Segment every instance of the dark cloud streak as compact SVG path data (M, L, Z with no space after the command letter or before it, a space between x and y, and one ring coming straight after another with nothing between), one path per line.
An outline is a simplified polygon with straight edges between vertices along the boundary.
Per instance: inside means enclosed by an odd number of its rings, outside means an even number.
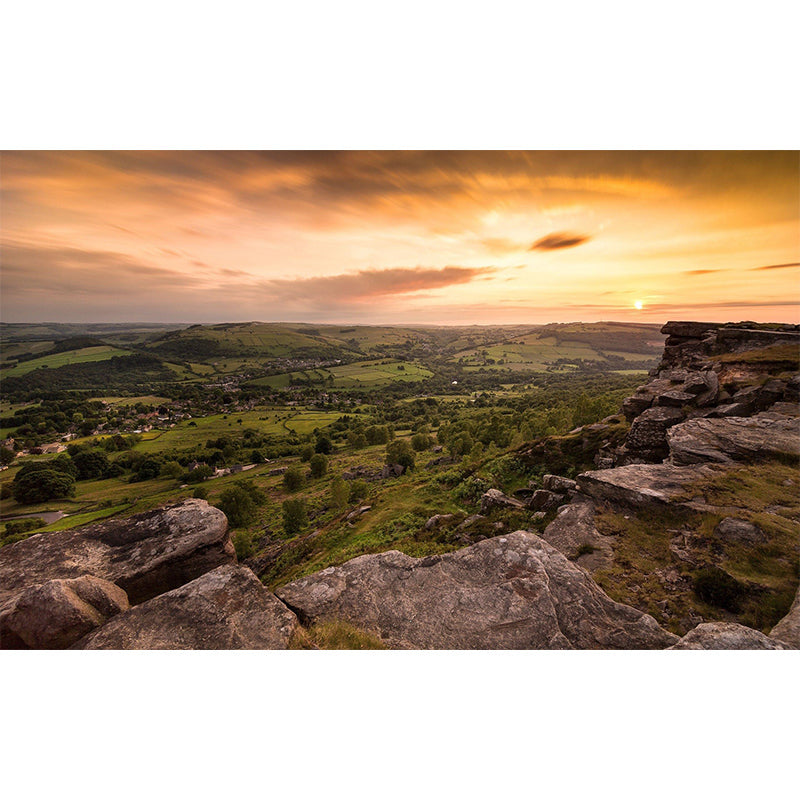
M570 248L581 245L589 241L591 236L565 232L554 232L543 237L532 244L529 249L531 251L538 250L549 251L561 249Z

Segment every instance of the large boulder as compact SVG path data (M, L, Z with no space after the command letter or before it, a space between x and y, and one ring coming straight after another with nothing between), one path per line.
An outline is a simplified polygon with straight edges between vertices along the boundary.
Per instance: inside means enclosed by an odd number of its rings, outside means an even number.
M113 583L87 575L79 578L53 580L24 589L19 595L6 603L0 610L0 646L4 649L65 649L113 616L128 609L129 605L126 593Z
M609 564L613 557L613 550L607 538L600 534L594 523L594 506L588 502L580 502L562 506L554 520L549 524L540 537L556 548L568 558L588 570L592 571Z
M800 649L800 589L799 588L796 596L790 609L786 616L781 619L770 631L770 638L777 640L793 649Z
M362 556L284 586L275 593L306 622L337 618L374 632L393 648L414 649L662 649L677 641L677 637L661 628L651 616L611 600L584 570L532 532L516 531L448 554L415 559L396 551Z
M671 459L674 464L681 465L713 462L727 464L735 462L751 462L763 458L787 456L800 457L800 419L768 412L749 417L707 418L697 418L672 427L667 434Z
M662 461L668 455L667 432L670 428L685 419L681 409L667 406L656 406L646 410L635 419L632 424L625 442L625 449L629 457L637 458L650 462Z
M576 477L581 491L593 499L635 508L662 508L667 504L680 504L698 510L708 510L697 487L698 482L716 474L712 467L701 465L680 468L669 464L638 464L583 473Z
M285 649L298 624L296 616L262 585L250 569L236 565L225 565L211 571L179 588L158 596L116 617L77 643L73 649L155 650L174 649L221 650L264 649Z
M736 623L720 622L702 623L690 631L678 642L668 649L673 650L785 650L786 646L771 639L762 633L753 629Z
M176 505L77 529L38 534L0 549L0 604L13 597L27 587L58 579L67 579L90 575L115 583L127 593L130 603L134 605L177 587L223 564L236 562L236 555L228 533L227 519L223 513L203 500L191 499Z

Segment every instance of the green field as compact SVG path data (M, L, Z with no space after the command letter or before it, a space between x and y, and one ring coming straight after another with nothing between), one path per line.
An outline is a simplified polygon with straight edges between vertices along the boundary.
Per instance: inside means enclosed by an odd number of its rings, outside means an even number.
M418 364L402 361L371 360L344 365L293 372L270 376L252 381L252 385L276 388L285 388L299 382L311 382L320 384L329 388L340 389L377 388L399 382L417 382L433 376L433 372Z
M19 377L41 368L55 368L73 364L104 361L116 356L125 356L130 355L130 351L123 350L105 345L100 345L72 350L23 362L13 368L3 372L3 377Z

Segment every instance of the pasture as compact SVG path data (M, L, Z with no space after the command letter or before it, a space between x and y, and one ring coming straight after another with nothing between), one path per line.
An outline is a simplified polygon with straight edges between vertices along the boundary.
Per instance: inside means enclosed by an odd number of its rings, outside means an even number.
M4 371L3 377L20 377L39 368L49 368L53 369L67 365L104 361L116 356L126 356L131 355L130 351L120 349L106 345L95 346L77 349L38 358L23 362L11 369Z

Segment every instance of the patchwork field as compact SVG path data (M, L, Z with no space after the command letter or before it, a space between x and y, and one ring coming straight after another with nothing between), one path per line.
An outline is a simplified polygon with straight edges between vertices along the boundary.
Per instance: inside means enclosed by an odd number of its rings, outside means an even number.
M297 383L318 383L331 388L347 389L368 388L376 388L398 382L414 382L423 380L432 376L433 372L418 364L402 361L377 361L373 360L331 367L285 373L252 381L252 385L268 386L272 388L284 388Z
M15 367L3 372L3 377L19 377L40 368L48 368L53 369L67 365L104 361L116 356L125 356L130 355L130 351L123 350L106 345L100 345L72 350L22 362Z

